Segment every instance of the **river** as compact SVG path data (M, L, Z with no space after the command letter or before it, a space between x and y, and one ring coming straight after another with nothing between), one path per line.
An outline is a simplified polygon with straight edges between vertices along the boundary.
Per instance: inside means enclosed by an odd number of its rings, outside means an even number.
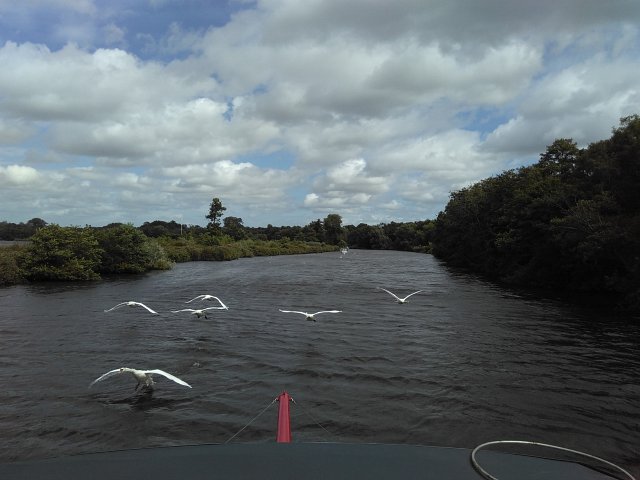
M517 439L549 443L598 455L640 475L640 321L636 318L510 291L467 275L452 272L431 255L398 252L350 250L345 256L335 253L242 259L231 262L195 262L176 265L172 270L137 276L120 276L93 283L52 283L0 288L0 461L9 461L139 447L209 443L274 441L277 408L269 403L284 389L293 396L292 415L293 441L372 442L470 447L490 440ZM129 375L114 376L87 388L99 375L121 366L164 370L190 383L192 390L158 376L154 393L134 392L135 380ZM230 310L213 310L207 319L170 311L192 306L184 303L199 294L219 295ZM142 302L161 313L155 316L140 308L124 307L105 314L104 310L128 299ZM317 323L279 309L312 311L338 309L342 313L317 315ZM403 295L422 289L404 304L399 304L379 286Z

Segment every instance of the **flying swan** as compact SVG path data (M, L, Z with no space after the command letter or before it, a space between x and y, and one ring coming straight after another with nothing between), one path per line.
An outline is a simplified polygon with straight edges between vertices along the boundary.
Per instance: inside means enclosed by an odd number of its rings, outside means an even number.
M153 388L154 382L152 376L154 374L161 375L181 385L192 388L189 384L178 378L160 369L144 370L132 369L134 368L120 367L122 368L115 369L108 372L99 377L90 384L89 389L96 383L112 376L124 373L131 373L137 381L134 391L138 389L142 384L148 388Z
M396 295L388 290L385 289L381 287L378 287L382 290L388 293L394 297L397 301L397 303L402 304L404 304L409 297L418 293L422 292L422 290L419 290L412 293L408 295L403 298L401 298Z
M192 308L183 309L175 311L172 311L172 313L189 312L194 315L195 315L199 318L203 316L204 316L205 319L208 319L206 311L211 310L218 310L227 309L227 308L223 306L221 307L209 307L202 309L190 309Z
M200 295L184 303L190 303L196 300L209 300L214 299L218 301L223 308L228 310L228 307L217 297L212 295L208 295L204 294L206 295Z
M104 312L109 312L123 306L140 306L144 308L153 314L157 314L159 313L155 311L142 303L133 301L126 301L128 302L124 302L120 303L113 307L107 310L104 310Z
M337 310L321 311L313 313L309 313L301 311L292 311L279 309L279 311L286 313L296 313L304 315L308 321L316 321L314 317L319 314L326 313L341 313L341 311Z

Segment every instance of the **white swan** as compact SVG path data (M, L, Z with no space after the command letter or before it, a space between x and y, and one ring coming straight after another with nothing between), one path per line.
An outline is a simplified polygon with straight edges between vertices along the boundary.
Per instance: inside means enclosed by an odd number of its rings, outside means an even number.
M308 321L316 321L314 317L319 314L326 313L341 313L341 311L337 310L321 311L313 313L309 313L301 311L292 311L279 309L279 311L286 313L296 313L304 315Z
M172 313L189 312L194 315L195 315L199 318L203 316L204 316L204 318L208 319L206 312L209 310L213 310L214 309L218 310L227 309L226 307L206 307L208 308L200 309L190 309L190 308L178 310L176 311L172 311Z
M189 384L178 378L162 370L157 369L149 370L141 370L124 367L115 369L108 372L99 377L90 384L89 389L96 383L114 375L125 373L131 373L137 381L135 389L136 391L142 383L146 388L153 388L154 382L152 376L154 374L161 375L181 385L192 388Z
M196 297L184 303L190 303L196 300L209 300L214 299L218 301L223 308L228 310L228 307L217 297L212 295L204 294Z
M159 313L155 311L142 303L133 301L128 301L126 302L122 302L111 308L107 310L104 310L104 312L109 312L120 307L125 306L140 306L144 308L153 314L157 314Z
M409 297L418 293L422 292L422 290L419 290L412 293L408 295L403 298L401 298L396 295L388 290L385 289L381 287L378 287L382 290L388 293L394 297L397 301L397 303L404 304Z

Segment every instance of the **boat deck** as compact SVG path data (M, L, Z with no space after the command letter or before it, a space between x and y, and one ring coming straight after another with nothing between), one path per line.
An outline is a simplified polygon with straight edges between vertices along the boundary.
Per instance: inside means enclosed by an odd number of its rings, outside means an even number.
M101 480L150 478L154 480L175 479L193 480L232 479L294 479L298 480L329 479L390 479L479 480L483 478L473 468L470 461L470 449L404 445L313 443L263 443L259 444L218 444L140 449L78 455L58 458L0 464L0 478L5 480L24 479L80 479ZM614 478L576 463L489 451L478 453L477 460L484 469L500 480L610 480Z

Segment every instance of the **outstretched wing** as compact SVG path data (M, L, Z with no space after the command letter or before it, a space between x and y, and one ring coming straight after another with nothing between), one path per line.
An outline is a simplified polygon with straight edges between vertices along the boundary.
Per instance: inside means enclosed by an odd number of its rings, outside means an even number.
M144 304L139 302L134 302L135 304L140 306L144 308L150 312L150 313L154 314L158 314L159 313L155 311Z
M227 309L228 311L228 307L217 297L212 295L205 294L207 295L200 295L184 303L189 303L195 300L201 299L203 300L214 299L218 301L223 309Z
M320 311L313 314L314 315L316 315L324 313L341 313L341 311L337 310L330 310L328 311Z
M227 308L221 306L219 307L209 307L202 309L202 311L206 311L215 309L216 310L220 310L225 309Z
M292 311L279 309L279 311L283 312L284 313L296 313L301 314L306 316L308 315L307 312L297 311Z
M391 295L398 300L401 300L398 296L388 290L381 287L378 287L382 290L386 292Z
M163 376L181 385L186 386L190 388L192 388L189 384L178 378L162 370L158 369L155 369L151 370L147 370L143 372L146 374L158 374Z
M404 299L405 300L413 295L417 294L418 293L422 292L422 290L418 290L418 291L412 293L406 296Z
M94 384L114 375L116 375L122 373L120 369L119 368L110 371L104 374L93 381L89 386L90 389Z
M228 308L218 297L214 296L209 296L209 297L217 300L220 304L223 309L227 309L228 311Z
M190 303L196 300L201 299L207 296L205 295L199 295L190 300L184 303Z
M183 309L175 311L171 311L172 313L189 312L195 312L196 310L188 308L187 309Z
M104 312L109 312L116 309L120 307L128 304L128 302L122 302L107 310L104 310Z

